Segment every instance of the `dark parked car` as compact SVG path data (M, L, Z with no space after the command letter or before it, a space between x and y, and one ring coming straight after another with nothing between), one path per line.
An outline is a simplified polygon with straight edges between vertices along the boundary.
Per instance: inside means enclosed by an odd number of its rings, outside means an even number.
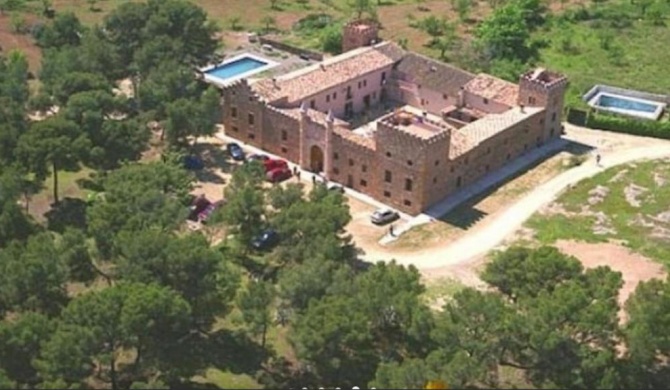
M183 160L184 167L188 170L200 170L204 168L204 164L203 162L199 157L195 156L185 156Z
M200 195L194 199L191 205L189 214L188 219L193 221L197 221L200 213L204 211L208 207L212 204L204 195Z
M245 160L245 154L239 144L235 143L231 143L227 144L227 150L233 159L237 161L241 161Z
M270 159L267 155L259 154L253 154L247 157L247 161L257 161L264 162Z
M281 167L283 168L278 168L268 172L266 173L267 180L273 183L277 183L288 179L292 176L292 174L291 170L286 167Z
M216 210L220 207L225 204L225 200L220 200L209 205L202 211L198 214L198 219L201 223L205 224L209 218L214 212Z
M331 183L327 185L328 190L339 192L344 194L345 192L345 190L343 186L339 184L335 183Z
M375 210L371 216L371 222L378 225L381 225L392 222L400 218L399 214L395 211L385 208Z
M264 231L252 241L252 247L257 250L263 250L268 249L272 247L278 243L279 239L279 235L274 229L268 229Z

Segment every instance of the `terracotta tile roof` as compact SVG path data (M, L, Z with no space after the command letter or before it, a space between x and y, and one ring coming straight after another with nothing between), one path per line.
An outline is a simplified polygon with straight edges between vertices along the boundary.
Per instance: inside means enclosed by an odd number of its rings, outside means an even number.
M477 76L468 72L450 65L416 53L409 52L402 58L396 66L396 70L405 74L415 83L451 96L457 96L459 89Z
M516 106L519 89L518 85L486 74L479 74L465 85L465 90L481 97L504 104L511 107Z
M368 149L372 151L376 150L376 144L373 138L360 135L353 133L351 130L339 127L334 127L334 133L340 136L344 139Z
M531 116L539 114L545 110L543 107L526 107L523 112L518 108L514 108L500 114L490 114L478 120L452 132L452 144L455 136L460 143L464 138L466 141L466 146L457 152L462 154L470 150L485 140L509 128L513 125ZM454 155L458 155L454 150ZM450 157L453 152L450 151Z
M464 154L471 149L468 142L466 135L458 131L452 131L451 134L450 144L449 151L449 159L453 160L459 157Z
M392 64L398 60L395 48L386 46L396 46L390 42L385 42L374 46L359 48L325 60L319 63L275 78L276 82L271 79L263 79L252 84L252 89L268 102L272 102L287 97L287 104L294 104L323 90L337 86L357 77Z

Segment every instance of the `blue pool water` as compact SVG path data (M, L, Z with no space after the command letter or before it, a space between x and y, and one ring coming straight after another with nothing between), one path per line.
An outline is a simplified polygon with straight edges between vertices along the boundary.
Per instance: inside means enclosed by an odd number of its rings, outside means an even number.
M224 80L229 79L258 68L268 65L268 63L249 57L244 57L237 60L217 66L205 72L208 74Z
M602 107L622 109L632 111L636 111L649 113L653 113L657 110L658 106L655 105L628 99L619 96L605 95L604 94L599 97L597 105Z

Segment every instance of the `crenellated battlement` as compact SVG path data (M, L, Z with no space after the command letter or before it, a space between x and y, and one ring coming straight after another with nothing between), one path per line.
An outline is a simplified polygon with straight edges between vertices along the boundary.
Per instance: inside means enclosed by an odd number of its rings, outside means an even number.
M519 84L521 88L529 88L538 91L546 92L567 87L568 81L566 76L556 72L552 72L543 68L539 68L521 75Z
M379 26L378 22L370 19L357 19L359 20L354 20L344 25L342 31L342 51L346 52L360 47L372 45L380 41L378 36Z
M300 114L295 111L297 110L288 110L274 107L274 106L267 104L269 105L265 105L265 107L268 112L279 116L293 121L299 122L301 118L300 119Z
M450 135L451 129L447 124L427 118L417 116L413 114L399 112L401 113L393 113L381 119L377 122L378 129L384 130L388 133L396 133L407 142L412 143L415 147L422 148L429 145L440 142L448 141Z

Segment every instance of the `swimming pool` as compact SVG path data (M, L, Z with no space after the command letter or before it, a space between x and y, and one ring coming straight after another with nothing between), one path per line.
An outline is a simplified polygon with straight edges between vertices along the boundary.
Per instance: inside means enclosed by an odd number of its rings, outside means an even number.
M588 104L595 109L635 117L647 119L656 120L661 116L667 105L654 95L636 91L631 91L609 87L596 86L588 93L584 97ZM647 94L651 98L645 98Z
M652 113L656 111L657 105L618 96L602 94L598 100L597 105L601 107L612 108L635 111L639 111L648 113Z
M204 74L205 80L220 85L225 85L237 80L262 72L278 65L276 62L248 53L244 53L226 60L219 64L201 70Z

